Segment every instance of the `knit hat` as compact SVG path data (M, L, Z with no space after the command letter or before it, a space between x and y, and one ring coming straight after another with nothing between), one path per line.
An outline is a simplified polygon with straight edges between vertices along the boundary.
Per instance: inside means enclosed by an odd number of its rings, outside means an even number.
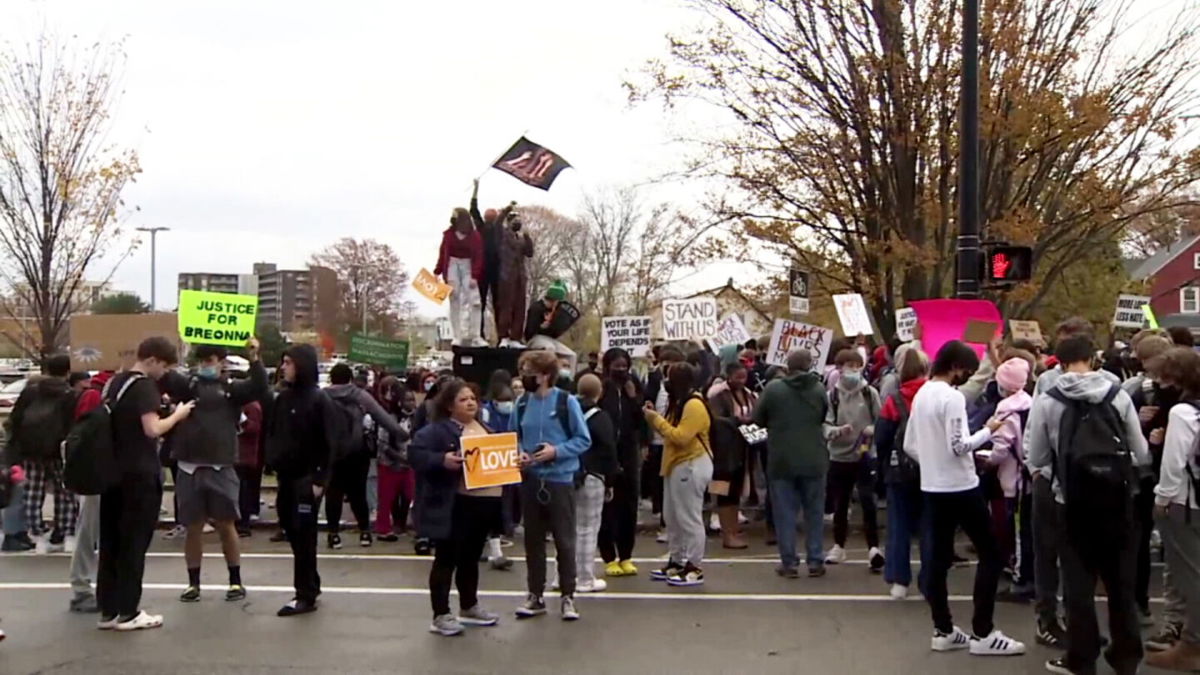
M996 373L996 380L1001 389L1007 392L1016 392L1024 389L1028 381L1030 369L1029 363L1024 358L1011 358L998 367Z
M563 301L567 299L568 289L566 283L561 280L554 280L551 284L545 294L545 298L556 301Z

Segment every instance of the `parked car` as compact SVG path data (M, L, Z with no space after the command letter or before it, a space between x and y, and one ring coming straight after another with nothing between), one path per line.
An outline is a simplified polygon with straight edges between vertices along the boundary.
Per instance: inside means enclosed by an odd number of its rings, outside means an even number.
M29 381L27 378L14 381L0 388L0 409L7 410L11 409Z

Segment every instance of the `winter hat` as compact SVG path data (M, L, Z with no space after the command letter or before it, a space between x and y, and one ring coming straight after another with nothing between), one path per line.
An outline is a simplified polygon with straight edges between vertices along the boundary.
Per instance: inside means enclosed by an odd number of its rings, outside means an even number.
M1000 365L996 372L996 380L1001 389L1007 392L1016 392L1024 389L1027 384L1030 370L1029 364L1024 358L1011 358Z
M545 298L556 301L565 301L568 293L567 284L561 280L554 280L548 289L545 294Z

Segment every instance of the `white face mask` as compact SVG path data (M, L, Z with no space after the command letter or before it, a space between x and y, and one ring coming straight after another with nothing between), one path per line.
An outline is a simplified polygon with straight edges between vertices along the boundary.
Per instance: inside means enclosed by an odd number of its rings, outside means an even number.
M499 401L495 403L497 411L505 415L510 415L514 408L514 401Z

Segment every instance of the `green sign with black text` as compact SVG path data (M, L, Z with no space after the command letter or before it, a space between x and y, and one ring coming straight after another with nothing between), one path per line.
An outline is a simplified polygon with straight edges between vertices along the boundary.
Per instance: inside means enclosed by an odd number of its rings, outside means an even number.
M393 371L407 369L410 349L410 343L406 340L390 340L375 338L359 335L352 335L348 357L350 361L363 364L384 366Z

